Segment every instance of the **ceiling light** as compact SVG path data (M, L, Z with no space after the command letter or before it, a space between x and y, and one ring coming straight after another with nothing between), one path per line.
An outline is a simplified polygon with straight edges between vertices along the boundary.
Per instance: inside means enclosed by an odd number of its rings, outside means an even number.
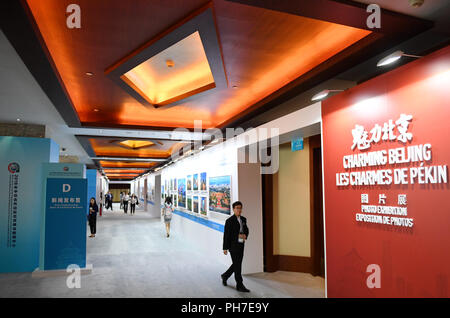
M88 76L92 76L95 74L91 72L89 72L84 73Z
M99 112L99 109L95 108L94 111L95 112Z
M16 122L20 122L21 121L20 118L15 119L18 121Z
M315 101L323 99L328 96L330 92L340 92L344 90L330 90L326 89L314 95L311 99L313 101Z
M166 63L167 67L171 68L172 67L174 66L174 61L170 59L169 59L165 61L167 62Z
M421 56L405 54L403 51L398 50L398 51L395 52L391 54L380 60L377 64L378 68L379 67L394 63L395 62L401 58L403 56L418 58L422 57Z

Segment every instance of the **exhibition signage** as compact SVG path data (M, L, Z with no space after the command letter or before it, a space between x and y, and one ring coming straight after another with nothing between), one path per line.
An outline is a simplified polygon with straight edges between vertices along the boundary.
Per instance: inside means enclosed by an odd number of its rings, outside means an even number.
M446 48L332 97L322 103L324 184L327 292L327 297L448 297L448 279L450 275L449 230L450 226L450 187L448 166L450 162L450 147L447 139L450 134L450 127L446 119L450 117L450 90L450 48Z
M39 245L41 222L41 207L44 200L41 193L41 187L42 177L41 166L43 162L57 161L59 157L59 146L50 139L44 138L38 138L1 136L0 141L0 260L0 272L32 272L39 264Z
M291 142L291 151L293 152L301 150L305 149L304 148L303 138L296 138L298 139L293 139Z
M381 142L400 143L402 147L363 152L355 154L344 155L342 159L342 168L348 172L336 172L336 185L341 188L348 186L381 186L419 184L448 184L448 165L432 165L432 147L430 143L413 145L413 133L408 131L409 126L413 119L413 115L401 114L395 122L390 119L381 126L377 124L368 133L363 126L356 124L351 132L353 139L351 150L370 150L372 144L377 144ZM414 219L408 216L407 207L407 194L397 194L397 206L386 206L387 195L381 192L375 200L377 204L369 204L369 193L361 193L361 208L360 213L356 213L356 221L408 227L413 227ZM367 168L369 170L360 170L356 168ZM414 164L408 167L403 164Z
M86 195L87 183L87 179L82 179L48 178L47 183L46 208L45 257L44 266L44 270L63 269L72 264L76 264L82 268L86 267L86 215L87 199Z
M86 235L87 188L86 170L84 165L78 164L58 163L60 164L44 164L44 183L45 203L42 216L40 267L41 270L48 270L65 269L70 265L74 264L84 268L86 265Z

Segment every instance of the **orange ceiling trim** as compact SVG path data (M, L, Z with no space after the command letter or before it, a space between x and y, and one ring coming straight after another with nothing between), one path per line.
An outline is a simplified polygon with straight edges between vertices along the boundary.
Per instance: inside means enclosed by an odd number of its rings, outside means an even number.
M106 161L100 160L99 163L103 168L151 168L158 164L157 162L133 162L113 161Z

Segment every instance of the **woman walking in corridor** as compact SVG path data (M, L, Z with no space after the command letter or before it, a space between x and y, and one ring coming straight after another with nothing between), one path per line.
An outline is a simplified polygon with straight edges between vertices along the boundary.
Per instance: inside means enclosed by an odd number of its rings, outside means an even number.
M91 234L89 237L95 237L96 231L96 221L98 210L98 206L94 197L93 196L90 200L89 209L89 223Z
M136 195L134 194L132 194L130 200L130 213L131 215L135 214L135 208L138 201L138 199Z
M174 208L173 209L172 201L171 197L166 197L165 201L164 206L162 209L162 216L164 216L164 222L165 222L167 238L170 236L170 223L171 221Z

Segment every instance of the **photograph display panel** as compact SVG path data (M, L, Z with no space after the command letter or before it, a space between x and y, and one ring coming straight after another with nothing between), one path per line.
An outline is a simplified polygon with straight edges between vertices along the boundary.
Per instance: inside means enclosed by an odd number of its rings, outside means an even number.
M200 174L200 191L207 191L207 176L206 172L204 172Z
M186 208L186 179L178 179L178 206L184 208Z
M193 189L194 191L198 191L199 189L199 176L198 174L194 174L193 177Z
M200 214L205 216L207 215L207 211L206 202L207 198L205 197L201 197L200 200Z
M217 212L230 215L231 211L231 176L221 176L217 177L209 177L209 211Z
M188 197L187 198L187 209L188 211L192 211L192 197L190 196Z
M187 178L187 191L192 191L192 175L188 175Z
M199 198L198 196L194 196L193 199L193 212L195 213L199 213Z

